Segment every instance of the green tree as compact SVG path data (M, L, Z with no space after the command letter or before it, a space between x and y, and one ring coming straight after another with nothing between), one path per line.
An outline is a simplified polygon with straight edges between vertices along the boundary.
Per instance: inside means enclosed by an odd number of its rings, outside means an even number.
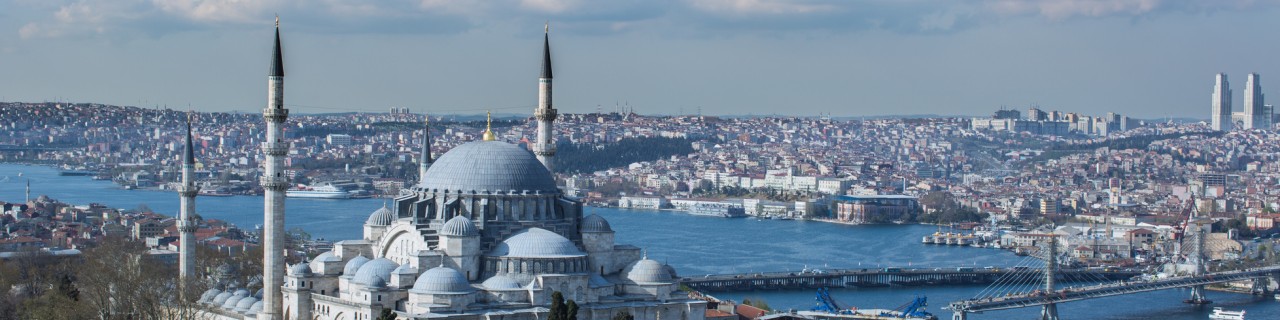
M394 312L390 309L383 308L381 312L377 319L378 320L396 320L396 316Z
M565 315L567 310L565 305L563 296L561 292L556 291L552 293L551 301L551 305L547 319L548 320L568 320Z
M574 300L569 300L566 304L566 315L565 320L577 320L577 315L579 311L579 307Z
M630 313L626 311L622 311L614 315L611 319L612 320L634 320L634 316L630 314Z

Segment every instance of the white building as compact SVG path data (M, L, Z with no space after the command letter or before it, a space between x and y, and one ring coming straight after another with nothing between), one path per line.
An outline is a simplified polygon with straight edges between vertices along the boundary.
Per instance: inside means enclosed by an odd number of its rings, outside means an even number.
M1228 131L1233 128L1231 120L1232 116L1231 90L1229 86L1228 76L1224 73L1218 73L1216 77L1214 88L1212 95L1211 110L1211 129L1221 131Z

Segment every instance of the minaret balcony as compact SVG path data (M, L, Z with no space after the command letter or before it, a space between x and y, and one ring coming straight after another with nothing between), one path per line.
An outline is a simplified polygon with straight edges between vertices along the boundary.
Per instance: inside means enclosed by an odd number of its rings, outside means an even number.
M263 111L263 115L267 122L283 123L287 118L289 114L289 110L284 108L264 108Z
M260 185L265 189L271 190L282 191L288 189L290 186L288 179L283 177L264 176L260 178Z
M268 155L277 156L283 156L288 154L289 148L289 143L263 142L261 145L263 152Z
M179 185L176 190L181 197L194 197L198 194L199 188L194 186Z
M541 121L553 121L557 118L558 112L556 109L548 107L549 108L536 108L534 114L535 118Z

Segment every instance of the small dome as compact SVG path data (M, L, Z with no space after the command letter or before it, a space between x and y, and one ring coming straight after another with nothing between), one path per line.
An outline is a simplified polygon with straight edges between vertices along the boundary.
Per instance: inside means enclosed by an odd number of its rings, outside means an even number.
M252 315L261 312L261 311L263 307L263 302L261 301L257 301L248 309L247 314L248 314Z
M299 263L294 265L289 268L289 275L297 277L308 277L312 275L312 271L310 266L306 263Z
M529 228L516 233L499 244L491 251L490 256L496 256L530 258L551 258L576 257L584 255L572 241L554 232L539 228Z
M233 292L222 292L217 295L211 300L208 302L215 306L220 306L228 299L233 296Z
M358 255L347 262L344 267L343 271L343 275L348 277L353 276L359 269L363 265L371 260L361 255Z
M418 277L410 291L415 293L438 294L465 294L474 291L464 275L460 271L445 267L436 267L428 270Z
M417 272L416 268L413 267L407 264L403 265L401 265L394 270L393 269L392 274L400 275L405 274L416 274Z
M671 275L665 270L662 264L656 261L647 259L642 259L627 267L624 271L628 280L643 284L670 283L672 279Z
M245 289L242 288L235 291L234 292L233 296L242 296L240 297L249 296L250 294L250 292L246 289Z
M324 262L340 262L341 260L331 251L327 251L316 256L310 263L311 268L313 273L324 273Z
M378 258L362 265L353 277L352 282L365 285L371 288L378 288L385 287L390 280L391 272L398 267L398 264L386 258Z
M581 232L588 233L598 233L613 232L608 222L602 217L596 214L592 214L583 218L580 226Z
M243 299L247 298L251 298L246 290L244 295L239 294L239 292L225 300L221 305L222 308L228 310L233 310L238 302Z
M210 301L219 294L222 293L220 290L214 289L210 289L203 293L197 302L200 303L205 303Z
M368 218L365 223L366 225L377 226L387 226L391 224L396 218L395 214L384 204L382 207L374 211Z
M252 305L259 301L253 297L245 297L237 302L234 307L233 311L239 313L246 313Z
M461 216L457 216L447 221L440 229L440 235L447 236L463 237L468 236L478 236L479 233L473 222L468 218Z
M509 277L501 275L496 275L482 282L482 286L487 290L496 290L500 291L505 290L518 290L522 289L519 283L515 280Z

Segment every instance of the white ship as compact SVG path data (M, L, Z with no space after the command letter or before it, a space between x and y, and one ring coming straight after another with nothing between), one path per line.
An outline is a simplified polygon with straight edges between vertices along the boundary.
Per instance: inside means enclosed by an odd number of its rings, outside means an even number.
M330 185L329 185L311 187L305 186L300 186L286 190L286 196L292 198L310 198L333 199L348 199L351 195L346 191L340 188Z
M1209 319L1228 320L1245 320L1245 310L1237 311L1231 311L1225 310L1220 307L1214 307L1213 312L1209 315Z

